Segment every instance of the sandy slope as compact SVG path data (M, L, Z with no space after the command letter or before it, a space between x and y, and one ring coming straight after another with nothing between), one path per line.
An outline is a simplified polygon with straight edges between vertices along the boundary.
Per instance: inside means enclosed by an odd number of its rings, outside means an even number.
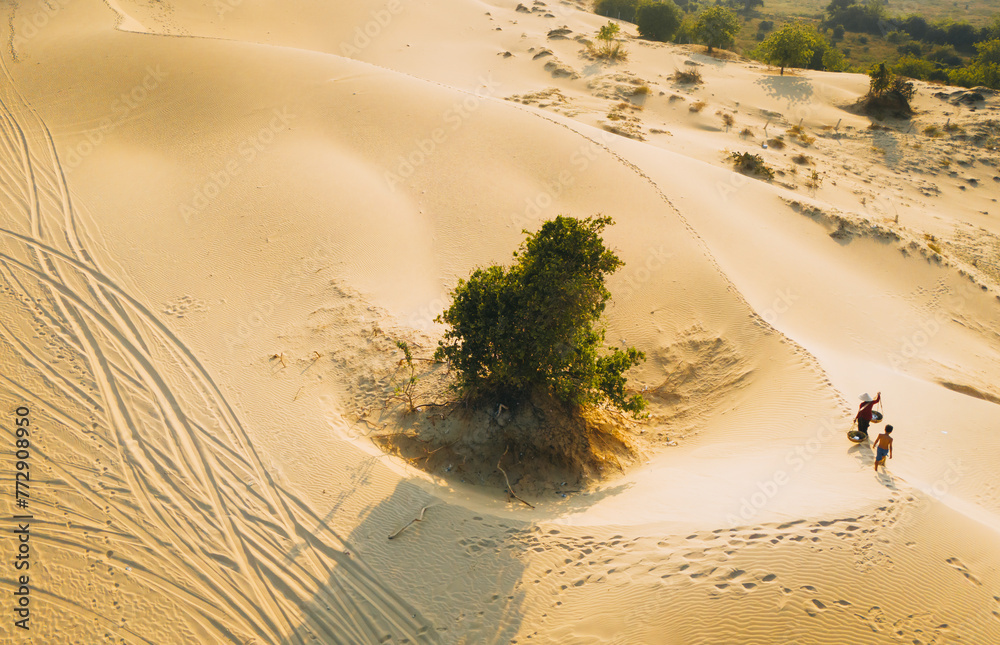
M584 58L575 36L592 34L601 20L566 3L517 12L515 2L399 3L86 2L19 4L10 19L2 82L2 386L3 414L27 402L37 418L34 520L36 631L14 642L420 642L793 643L990 642L1000 639L996 533L1000 528L998 406L1000 257L993 99L973 113L920 91L916 127L875 131L844 107L865 90L864 77L815 73L779 77L758 65L718 61L682 48L631 41L631 61L613 68ZM476 265L505 261L527 229L560 212L583 217L600 212L616 218L606 238L627 264L613 280L608 338L636 345L651 357L633 376L655 405L644 432L660 437L628 473L590 491L534 497L535 511L516 507L459 475L427 474L375 450L361 405L384 396L385 337L402 337L429 354L447 289ZM873 475L870 450L844 440L858 392L881 389L898 441L889 473ZM769 184L729 171L724 150L758 150L783 173ZM801 122L814 141L763 150L761 140ZM687 66L703 72L703 86L679 86L666 77ZM966 130L928 138L921 130L949 118ZM385 540L426 508L424 520ZM635 140L603 130L624 124Z

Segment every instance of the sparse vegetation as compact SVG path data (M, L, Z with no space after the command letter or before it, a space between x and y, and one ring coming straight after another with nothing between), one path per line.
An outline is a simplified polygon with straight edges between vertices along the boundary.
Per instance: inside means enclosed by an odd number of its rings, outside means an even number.
M720 111L716 113L721 117L723 123L727 129L731 127L735 124L735 119L732 114Z
M806 165L812 162L809 157L803 154L799 154L792 157L792 161L797 164L802 165Z
M394 387L394 396L406 401L409 413L415 411L416 407L413 400L414 389L419 379L415 374L415 370L412 353L408 344L402 340L396 340L396 346L404 353L404 358L400 361L400 365L405 364L408 374L404 383Z
M753 137L754 135L752 129L748 127L746 127L740 132L740 136L746 138Z
M703 101L697 101L689 106L689 111L691 112L698 113L702 111L707 104Z
M689 71L676 70L672 77L674 81L685 84L699 84L703 82L703 78L700 72L696 68Z
M797 139L801 145L808 147L815 142L815 138L807 133L805 131L801 126L795 125L787 130L787 134L793 139Z
M773 179L775 174L773 170L764 161L760 155L747 152L731 152L730 158L736 170L744 174L761 176L769 180Z
M929 125L924 128L923 132L926 136L933 137L937 137L941 135L941 130L935 125Z
M590 53L596 58L611 61L623 61L627 59L627 53L622 43L616 39L620 32L620 26L610 21L600 28L596 37L600 43L599 45L590 47Z
M776 137L767 140L768 146L776 150L783 150L786 146L784 138L781 134Z

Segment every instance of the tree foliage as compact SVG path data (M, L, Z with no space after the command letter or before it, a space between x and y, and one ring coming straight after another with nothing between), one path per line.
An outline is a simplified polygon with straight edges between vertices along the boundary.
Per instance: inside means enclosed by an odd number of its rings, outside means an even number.
M780 66L782 76L786 67L802 67L811 61L816 50L821 48L823 44L819 35L816 31L800 23L788 23L778 30L769 35L757 48L757 55L767 62Z
M661 2L644 2L639 5L636 11L636 22L640 36L646 39L660 41L668 41L672 39L681 25L683 18L683 14L680 8L671 0L666 0Z
M753 13L754 8L759 6L764 7L764 0L736 0L736 4L744 15L748 17Z
M580 219L561 216L547 222L535 233L528 233L509 268L495 265L475 270L467 280L460 280L452 294L452 303L437 320L449 326L435 356L448 360L456 372L458 389L474 403L491 404L501 399L509 403L543 391L574 407L605 401L621 409L637 414L646 406L641 396L626 396L624 373L646 357L634 348L609 348L606 354L599 353L605 333L599 322L610 295L604 280L624 263L602 243L601 232L614 221L607 217Z
M893 74L884 62L873 66L868 73L870 80L870 92L872 96L881 97L890 88L893 78Z
M607 42L613 41L617 37L620 32L620 28L618 24L609 21L606 25L601 26L597 35L597 39Z
M860 104L866 113L878 115L886 111L890 111L897 116L904 117L912 113L910 102L914 96L916 91L913 83L895 74L884 62L872 66L869 71L870 87L869 92L860 100Z
M994 89L1000 89L1000 39L994 39L989 41L976 44L977 53L969 65L962 69L952 71L949 76L953 83L967 87L984 86Z
M738 16L730 9L720 6L715 6L707 9L699 15L696 27L696 31L699 41L707 45L709 54L716 47L722 48L731 47L741 27Z
M606 17L619 19L634 23L636 19L636 12L641 0L596 0L594 7L594 12L598 14Z

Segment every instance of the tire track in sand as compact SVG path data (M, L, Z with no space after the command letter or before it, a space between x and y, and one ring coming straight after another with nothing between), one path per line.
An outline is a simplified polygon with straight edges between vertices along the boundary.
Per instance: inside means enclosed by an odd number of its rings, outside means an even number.
M69 586L43 584L37 599L73 616L73 625L91 622L95 628L159 642L200 642L339 643L400 641L433 642L437 636L413 608L387 588L304 503L272 479L223 393L191 351L154 314L106 275L89 249L94 243L80 226L52 138L45 124L17 91L4 62L0 60L0 174L3 178L0 248L0 358L15 368L3 377L2 399L27 398L54 430L37 443L38 473L47 476L46 493L59 503L36 502L38 541L52 567L75 579L95 570L85 585L95 590L94 608L85 608ZM145 619L110 598L122 583L143 591L134 597L147 605ZM307 544L299 558L284 557L295 540ZM66 539L85 526L84 538Z

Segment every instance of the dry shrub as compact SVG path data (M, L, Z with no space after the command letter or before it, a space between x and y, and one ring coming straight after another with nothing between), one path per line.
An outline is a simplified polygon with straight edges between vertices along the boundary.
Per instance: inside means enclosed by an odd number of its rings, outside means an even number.
M697 113L701 112L707 105L704 101L698 101L689 106L689 111Z
M690 71L686 71L676 70L671 78L677 82L687 84L699 84L703 82L702 76L698 70L695 69Z
M730 157L736 170L744 174L753 174L764 177L769 180L774 178L775 174L773 170L764 162L763 158L759 155L747 152L740 153L736 152L731 152Z

